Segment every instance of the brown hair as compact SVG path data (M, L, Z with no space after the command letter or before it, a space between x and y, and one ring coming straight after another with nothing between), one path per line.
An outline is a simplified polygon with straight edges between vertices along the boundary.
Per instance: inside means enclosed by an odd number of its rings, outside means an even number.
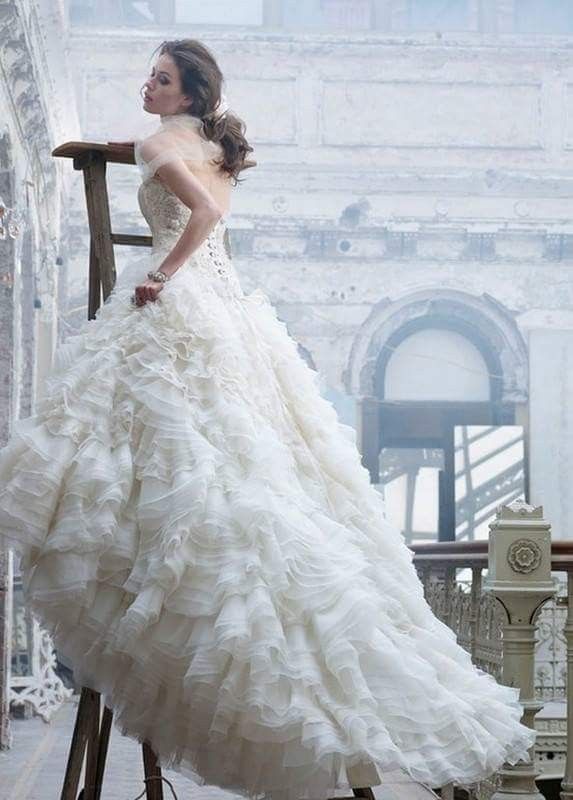
M230 111L218 116L217 107L221 98L223 82L223 75L212 53L200 41L190 39L164 41L158 48L160 55L167 54L172 58L179 70L183 93L192 96L192 106L189 112L203 121L203 130L207 139L221 143L223 150L223 157L217 164L234 179L236 185L239 181L238 176L243 169L256 165L255 161L247 160L247 155L254 150L248 143L245 137L245 123Z

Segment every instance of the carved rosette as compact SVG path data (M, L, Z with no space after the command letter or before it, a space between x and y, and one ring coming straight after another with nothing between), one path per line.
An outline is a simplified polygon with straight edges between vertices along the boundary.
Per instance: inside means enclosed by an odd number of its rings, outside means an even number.
M518 573L527 574L538 568L542 559L542 552L540 547L535 541L525 538L521 538L512 543L508 550L507 559L513 571Z

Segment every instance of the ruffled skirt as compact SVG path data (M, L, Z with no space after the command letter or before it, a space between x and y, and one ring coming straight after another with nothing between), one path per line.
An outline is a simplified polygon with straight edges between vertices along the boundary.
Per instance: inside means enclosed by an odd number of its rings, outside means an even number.
M382 500L361 464L353 428L340 423L331 404L320 395L316 373L307 366L263 292L226 294L187 266L180 269L154 302L137 309L129 300L135 284L150 265L145 258L128 269L95 319L60 347L47 388L34 416L15 423L12 439L0 453L0 533L18 552L29 606L53 636L61 658L73 668L77 683L101 691L123 733L151 743L163 766L192 772L207 782L247 796L287 800L326 796L344 780L347 767L373 763L379 770L404 769L415 780L436 787L452 781L468 785L491 774L505 762L526 759L536 734L522 724L518 693L475 667L451 630L434 617L426 601L403 536L385 521Z

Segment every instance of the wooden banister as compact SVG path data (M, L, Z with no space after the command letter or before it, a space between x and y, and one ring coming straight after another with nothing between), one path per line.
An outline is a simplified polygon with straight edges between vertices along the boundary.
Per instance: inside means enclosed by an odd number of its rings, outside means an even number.
M488 557L488 540L483 540L468 542L437 542L414 544L408 546L414 553L414 564L421 566L436 565L440 564L458 567L487 567ZM551 570L556 571L573 571L573 540L551 540Z
M95 152L100 153L106 162L135 165L134 149L133 145L125 145L109 144L93 142L73 142L67 142L55 148L52 152L52 156L76 159L80 158L86 154Z

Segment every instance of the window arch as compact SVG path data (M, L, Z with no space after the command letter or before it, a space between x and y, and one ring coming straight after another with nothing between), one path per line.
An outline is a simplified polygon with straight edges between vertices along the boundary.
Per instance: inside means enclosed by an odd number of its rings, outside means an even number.
M443 313L429 313L406 322L390 335L382 345L377 359L374 382L375 396L382 400L399 399L413 401L448 400L501 403L503 392L503 370L499 354L472 323ZM409 378L404 373L408 359L417 374ZM388 389L392 392L402 391L412 396L399 398L388 395ZM438 380L442 384L438 387L430 384ZM458 386L452 385L456 378L461 382ZM440 391L451 396L438 397ZM420 392L418 397L413 396L418 388Z
M451 291L447 297L425 293L393 303L381 303L364 325L354 345L347 377L357 379L370 392L359 392L359 444L364 465L369 469L372 481L385 493L390 520L399 524L408 540L452 540L459 536L470 540L483 522L482 513L487 503L504 502L513 491L523 496L523 459L517 464L513 453L523 445L521 429L515 425L516 402L525 401L526 349L513 320L496 302ZM466 479L476 468L475 450L480 449L481 476L473 482ZM492 471L492 481L483 482L483 464ZM361 351L362 365L352 362ZM463 485L472 486L471 492L462 492Z
M489 402L491 398L490 376L487 363L478 348L462 334L442 327L429 327L410 334L392 349L385 367L383 395L386 400L399 401L414 401L418 400L458 402L471 401Z

